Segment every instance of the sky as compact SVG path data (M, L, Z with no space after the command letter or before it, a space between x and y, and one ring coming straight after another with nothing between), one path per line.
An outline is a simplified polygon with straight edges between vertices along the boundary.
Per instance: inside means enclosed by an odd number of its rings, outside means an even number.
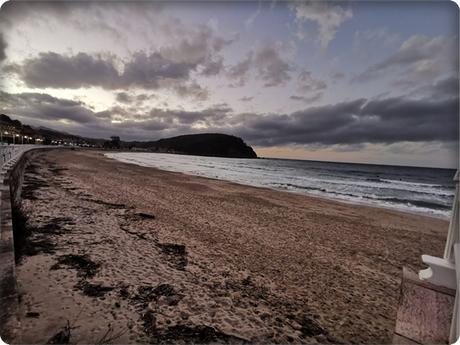
M0 111L27 124L52 128L87 137L104 138L117 134L123 140L155 140L176 135L209 132L225 133L242 137L261 157L269 157L454 168L458 166L459 109L458 78L458 6L452 2L306 1L292 2L271 1L158 2L6 2L0 12Z

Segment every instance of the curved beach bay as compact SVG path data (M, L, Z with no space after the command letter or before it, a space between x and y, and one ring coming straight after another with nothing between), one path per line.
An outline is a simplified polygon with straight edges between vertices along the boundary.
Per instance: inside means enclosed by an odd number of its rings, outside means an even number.
M345 204L329 200L165 171L123 163L104 157L103 152L56 150L40 154L26 171L23 195L23 212L28 218L26 227L30 232L17 272L21 295L21 328L16 343L44 343L64 329L69 319L72 342L95 343L107 333L113 336L112 343L161 342L198 342L315 343L389 343L393 332L403 265L416 270L421 268L420 254L442 255L448 224L445 220L364 206Z

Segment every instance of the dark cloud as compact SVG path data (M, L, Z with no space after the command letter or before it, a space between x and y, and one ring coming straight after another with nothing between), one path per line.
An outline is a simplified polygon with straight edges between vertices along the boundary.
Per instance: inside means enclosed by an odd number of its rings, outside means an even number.
M267 46L256 51L254 58L254 65L258 72L259 76L263 81L265 87L271 87L276 86L283 85L291 79L290 72L293 70L289 63L284 60L279 53L279 49L275 47L271 46Z
M203 65L203 69L201 72L202 75L207 76L211 76L219 74L224 68L223 57L220 56L214 60L210 60L206 61Z
M290 99L296 101L301 101L308 104L311 103L313 103L321 99L323 95L323 93L319 92L311 96L302 96L294 95L290 96Z
M149 99L150 98L155 98L155 95L140 94L136 96L136 100L139 102L143 102Z
M40 53L38 57L25 60L22 65L10 65L5 68L9 73L16 73L27 86L33 88L68 88L72 89L86 87L96 86L106 89L126 89L132 87L144 89L153 89L168 88L176 91L179 96L195 97L200 100L205 100L208 96L207 90L200 86L196 81L190 80L190 74L198 65L182 62L174 62L165 58L158 53L147 54L143 52L135 53L130 61L125 62L121 73L117 68L113 57L93 56L83 53L72 56L65 56L51 52L49 53ZM125 103L130 101L125 92L120 92L117 100Z
M312 144L316 143L326 145L368 143L381 143L388 144L406 141L414 142L431 141L458 141L458 98L435 100L428 98L416 100L401 97L372 100L357 100L319 107L314 107L288 115L273 115L261 117L254 120L250 126L241 127L240 132L250 143L263 146L298 144Z
M243 102L249 102L253 100L255 98L253 97L246 96L239 99L239 100Z
M9 1L2 5L0 16L0 22L6 26L12 26L21 22L34 18L41 17L49 14L63 18L67 18L76 4L69 1L30 1L26 2L18 1Z
M192 97L198 100L204 101L204 100L208 99L209 95L209 93L207 89L200 86L196 81L193 81L189 83L180 84L176 84L173 88L178 95L178 96L183 97Z
M318 79L314 79L310 71L309 71L304 70L299 73L298 78L298 90L301 92L305 93L314 92L326 89L327 88L327 84L323 81Z
M1 111L10 115L17 115L25 117L36 117L42 119L58 121L59 120L65 120L84 124L91 123L97 120L93 111L84 106L84 104L78 101L55 98L47 94L37 93L30 93L10 94L0 90L0 107Z
M138 52L133 55L131 60L124 63L123 72L119 72L115 66L115 60L111 57L92 56L82 52L73 56L65 56L49 52L39 54L37 58L26 59L22 65L16 65L13 69L27 86L33 88L42 88L46 87L59 88L76 88L98 86L107 89L121 89L131 87L136 87L148 89L158 89L163 80L187 80L191 71L197 66L180 62L176 63L164 58L159 52L148 55L144 52Z
M118 77L117 88L124 88L132 86L148 89L156 89L160 87L163 80L176 80L180 81L187 80L192 70L196 68L197 64L189 62L175 62L162 56L161 54L156 52L148 55L144 52L137 52L133 57L131 61L125 63L123 73Z
M229 67L227 71L227 77L235 83L229 85L235 87L244 85L251 73L255 73L258 79L262 80L264 87L273 87L286 84L291 78L291 74L294 70L294 67L280 55L279 51L280 51L279 47L266 45L250 51L243 60L234 65Z
M185 125L189 126L198 123L212 126L219 123L228 115L232 113L232 109L227 104L223 103L224 104L217 104L209 108L199 111L171 110L167 110L155 108L150 111L150 117L163 122L168 123L173 127L176 125ZM189 127L188 130L192 130Z
M405 142L439 142L446 143L458 141L459 121L458 117L459 99L455 91L459 88L456 80L447 79L431 84L430 91L426 90L423 97L402 96L352 100L331 105L311 107L289 114L259 114L251 113L235 114L227 103L219 104L197 111L193 111L155 108L145 111L131 107L116 106L101 112L96 112L86 105L79 101L60 99L45 94L33 93L9 94L4 92L0 93L0 110L5 113L35 119L42 119L61 124L63 119L68 125L68 132L75 128L79 134L101 136L115 134L123 135L128 139L160 138L165 136L200 132L221 132L242 136L249 144L262 146L297 145L318 145L322 146L347 145L355 146L368 143L391 144ZM444 97L434 97L442 93Z
M183 95L197 95L202 100L205 94L202 87L199 91L195 80L191 80L191 76L197 73L207 76L217 75L224 69L224 61L221 51L234 42L237 36L226 38L218 36L213 29L206 25L185 25L178 19L169 18L158 23L154 22L156 28L165 37L170 38L167 42L156 48L151 47L148 53L142 50L132 53L129 58L123 60L113 55L79 53L75 55L63 55L52 52L41 52L36 56L6 67L6 71L14 74L30 88L68 88L72 89L93 86L111 90L118 90L130 88L148 89L153 90L166 88L178 91Z
M116 101L122 103L130 103L134 101L134 97L125 92L120 92L116 94Z
M22 65L7 66L17 73L19 78L29 87L34 88L44 88L48 87L57 88L75 88L95 86L100 86L106 88L115 88L119 85L123 85L123 79L119 74L111 58L94 57L83 52L73 56L65 56L55 53L50 52L46 53L40 53L37 57L25 60Z
M150 98L154 98L154 95L140 94L138 95L130 94L126 92L119 92L115 94L115 98L117 102L125 104L134 104L139 105Z
M150 23L157 17L162 14L163 4L156 2L141 2L133 3L128 6L122 2L88 1L9 1L3 5L0 14L0 26L9 27L16 27L26 23L32 24L36 27L49 27L50 21L56 21L61 25L66 25L76 27L84 33L94 33L95 31L107 33L116 39L121 39L127 31L133 27L130 24L133 20L144 25Z
M251 67L253 60L253 53L251 50L246 56L243 60L234 65L230 67L227 74L228 76L231 80L235 80L235 84L232 86L243 86L245 83L248 77Z
M450 77L445 79L441 80L435 82L432 88L432 96L437 98L454 97L458 97L459 93L459 81L458 77Z
M0 33L0 63L4 60L6 59L6 49L7 45L3 35L4 34Z
M431 97L437 99L456 98L459 94L459 80L457 76L453 77L449 77L444 79L436 80L426 85L422 85L413 89L409 94L410 96L419 97Z
M160 137L164 134L154 133L148 131L164 131L164 133L185 133L193 131L192 125L199 123L207 126L223 124L226 116L232 113L232 109L225 103L215 105L200 111L169 110L154 108L147 112L143 112L138 109L129 107L115 106L103 111L96 112L83 102L63 99L40 93L27 93L11 94L0 91L0 111L9 115L22 118L25 123L45 123L49 127L61 129L85 136L109 136L114 133L120 135L125 134L124 129L129 130L129 139L150 139L154 136ZM117 94L120 98L136 99L140 96Z
M392 83L399 85L416 85L422 82L448 74L456 72L458 67L458 47L457 40L453 38L441 36L432 38L422 35L414 35L401 44L398 50L385 58L380 62L370 66L362 73L354 77L353 81L363 82L372 80L383 76L389 72L395 73L399 76Z

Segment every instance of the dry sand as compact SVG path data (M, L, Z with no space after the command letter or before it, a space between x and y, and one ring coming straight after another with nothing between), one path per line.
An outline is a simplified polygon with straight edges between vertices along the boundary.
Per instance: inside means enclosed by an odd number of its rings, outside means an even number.
M50 340L77 343L201 342L314 343L386 343L391 341L398 301L402 265L418 270L421 254L441 255L448 225L444 220L362 206L350 205L327 200L163 171L121 163L107 158L101 152L57 150L40 154L26 171L23 195L23 212L27 216L26 229L29 233L17 271L21 297L21 329L15 343L44 343Z

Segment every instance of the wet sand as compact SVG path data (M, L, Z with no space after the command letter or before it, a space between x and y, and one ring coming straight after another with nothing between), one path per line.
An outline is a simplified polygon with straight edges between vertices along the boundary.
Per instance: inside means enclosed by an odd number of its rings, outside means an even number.
M163 171L122 163L106 158L101 152L56 150L40 154L26 170L23 194L23 212L27 219L25 228L29 235L23 247L17 274L21 297L21 328L15 343L69 342L74 343L185 343L189 342L202 343L387 343L391 341L397 307L402 266L420 269L420 254L442 255L448 223L443 220L370 207L345 204L327 200Z

